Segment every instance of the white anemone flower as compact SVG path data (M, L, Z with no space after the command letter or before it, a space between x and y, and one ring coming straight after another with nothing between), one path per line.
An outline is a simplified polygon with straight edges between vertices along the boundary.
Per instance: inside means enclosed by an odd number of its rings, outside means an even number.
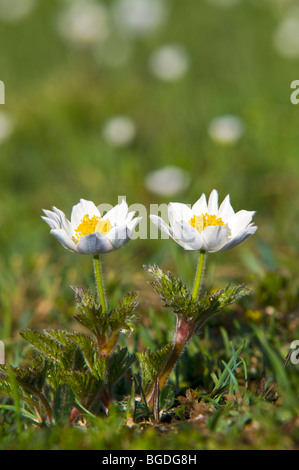
M81 254L87 254L95 256L103 253L107 253L122 247L131 239L135 228L139 223L142 217L134 217L137 212L128 212L128 206L125 200L115 206L102 217L96 205L91 201L80 199L79 203L73 207L70 222L63 212L55 207L52 207L53 211L43 210L46 216L41 216L51 228L50 232L68 250Z
M71 44L79 46L91 46L100 44L108 38L109 34L109 18L105 6L92 0L75 0L64 8L59 14L57 21L58 32L62 37L64 39Z
M190 183L190 174L181 168L174 166L170 165L161 168L157 170L154 170L148 173L145 178L145 186L149 191L158 195L165 196L173 196L178 194L186 190Z
M165 2L161 2L160 0L119 0L114 4L113 11L113 16L118 27L125 32L131 35L143 36L159 29L165 22L167 15L167 10Z
M161 217L154 215L150 216L151 221L163 232L186 250L201 250L207 252L216 252L225 251L237 245L254 233L258 228L251 223L255 211L251 211L241 210L235 213L230 203L229 194L218 208L218 192L214 189L211 193L208 202L204 193L192 207L182 203L168 203L168 210L169 226Z
M112 116L104 125L102 132L104 139L111 145L115 147L125 147L131 144L134 139L136 135L136 127L134 121L128 116L124 115Z
M187 51L182 45L178 44L167 44L162 46L153 52L150 57L149 62L149 68L153 75L162 80L169 82L173 82L180 79L185 76L188 70L189 64L189 56Z
M289 59L298 59L299 55L299 20L298 16L296 17L288 17L282 21L275 32L273 39L274 47L277 53L284 58Z
M208 129L208 133L211 139L215 142L221 145L232 145L239 141L245 132L245 125L242 119L236 116L229 114L225 114L227 115L218 116L213 119L210 123Z

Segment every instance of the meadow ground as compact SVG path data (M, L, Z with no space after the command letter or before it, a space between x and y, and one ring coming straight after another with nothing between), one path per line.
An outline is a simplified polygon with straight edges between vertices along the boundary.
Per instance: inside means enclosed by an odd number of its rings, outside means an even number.
M113 409L108 416L88 416L78 426L35 426L18 396L0 398L0 449L298 449L299 445L299 365L288 355L293 341L299 340L299 272L298 268L299 208L298 178L299 106L291 103L291 84L298 77L298 45L299 15L297 2L273 0L187 0L156 0L136 11L133 1L108 0L85 2L70 12L70 3L59 0L48 2L23 1L23 10L16 1L0 0L0 78L5 86L5 104L0 104L0 338L5 344L5 361L15 367L25 366L33 351L19 333L28 328L49 328L76 329L74 294L69 285L94 285L90 257L67 252L51 235L40 217L44 208L59 207L69 217L72 206L81 198L116 205L119 196L125 195L129 204L142 204L150 214L150 205L175 201L193 204L202 194L217 188L221 201L229 193L234 210L257 210L254 220L259 228L255 235L228 252L209 255L205 280L206 290L222 288L229 281L246 283L252 293L210 321L189 345L169 380L176 395L157 422L139 419L129 426L125 414ZM107 295L113 304L130 289L139 291L138 313L142 316L134 335L121 337L121 342L131 353L159 347L171 340L175 322L151 288L143 266L155 263L192 285L198 254L184 250L172 241L146 238L134 240L121 250L102 256ZM149 175L170 165L179 171L178 181L169 175L155 187ZM214 398L210 393L222 376L223 389ZM120 383L118 393L129 393Z

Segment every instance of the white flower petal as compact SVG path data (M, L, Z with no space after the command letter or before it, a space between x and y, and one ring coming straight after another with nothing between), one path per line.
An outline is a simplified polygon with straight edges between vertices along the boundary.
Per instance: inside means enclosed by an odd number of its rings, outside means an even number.
M226 243L218 250L216 251L226 251L238 245L239 244L251 235L252 235L256 232L257 228L256 226L249 226L246 230L241 232L234 237L232 238Z
M88 215L90 218L94 216L100 217L100 215L99 211L93 202L84 199L80 199L80 201L77 205L73 206L72 212L71 215L71 223L73 227L78 227L82 220L85 215Z
M218 212L218 192L214 189L211 193L209 198L208 205L208 213L211 215L216 215Z
M132 211L128 213L125 220L126 225L128 225L133 219L137 212L138 211Z
M126 225L122 225L120 226L116 226L111 229L106 236L107 239L110 240L114 250L120 248L127 243L130 239Z
M241 210L235 214L227 221L231 234L231 237L233 237L246 229L251 221L255 213L255 211L251 211Z
M77 250L76 246L74 242L67 234L64 229L52 229L50 232L50 234L54 236L63 246L65 248L73 252L76 252Z
M230 197L228 194L221 204L218 211L218 217L220 217L226 224L226 221L233 217L235 213L230 203Z
M75 232L74 233L74 228L70 222L65 215L64 212L58 209L54 206L53 207L53 211L54 213L57 217L59 221L60 227L64 229L70 237L74 236Z
M224 245L228 238L228 228L225 226L216 225L218 226L208 226L202 233L202 234L204 241L203 249L204 249L209 252L215 252L217 251Z
M83 254L97 255L103 253L109 252L113 250L113 246L110 240L106 236L102 236L98 231L93 233L85 236L79 240L76 246L78 253Z
M49 214L49 216L48 217L42 216L41 217L50 227L52 229L59 229L59 222L56 217L54 217ZM48 214L51 211L47 211ZM46 213L45 209L44 212Z
M200 198L197 201L192 207L192 210L195 215L197 215L204 214L208 212L208 208L205 194L202 194Z
M121 225L125 223L127 215L128 215L128 206L124 198L121 203L116 205L110 210L106 213L102 220L110 219L109 220L110 222L112 227L116 225Z
M190 207L189 208L186 204L180 203L169 203L168 208L168 215L170 224L174 229L174 223L178 221L183 220L187 222L192 218L193 214L193 213Z
M136 218L129 222L129 223L126 221L128 231L128 235L131 239L132 238L133 232L138 224L139 224L142 219L142 217L136 217Z
M171 235L171 228L165 222L162 218L156 215L151 214L150 217L151 222L157 226L160 230L168 236L170 237Z
M60 218L58 214L57 214L53 211L42 209L44 213L45 213L47 217L53 220L58 226L60 223Z
M200 233L195 229L187 222L182 220L174 223L173 236L172 238L184 248L187 250L198 250L202 248L204 240L201 233Z

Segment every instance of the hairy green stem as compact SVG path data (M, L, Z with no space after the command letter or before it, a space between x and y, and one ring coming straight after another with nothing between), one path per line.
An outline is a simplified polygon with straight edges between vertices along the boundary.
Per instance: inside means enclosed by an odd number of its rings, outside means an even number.
M195 322L183 316L177 316L177 324L173 347L167 358L164 366L157 379L158 390L162 390L166 383L170 375L177 363L182 352L197 330L199 325ZM192 299L196 301L198 298L202 284L206 258L206 252L202 250L200 252L197 269L192 294ZM155 384L152 384L147 394L147 403L149 408L152 409L154 405L155 395Z
M197 270L196 274L193 288L192 297L195 300L197 300L199 295L200 289L202 285L202 283L204 272L206 256L206 252L202 250L200 250L200 254L198 262Z
M173 347L170 353L167 358L164 366L162 370L157 379L158 387L161 392L166 383L170 375L177 363L181 354L189 341L192 337L195 331L195 324L194 324L183 317L179 316L177 318L177 324ZM147 405L151 410L154 404L155 394L155 384L153 383L151 387L147 393Z
M102 308L102 313L106 315L107 309L106 302L103 283L102 275L99 257L100 256L96 255L93 257L94 269L95 277L97 286L98 296L100 304Z

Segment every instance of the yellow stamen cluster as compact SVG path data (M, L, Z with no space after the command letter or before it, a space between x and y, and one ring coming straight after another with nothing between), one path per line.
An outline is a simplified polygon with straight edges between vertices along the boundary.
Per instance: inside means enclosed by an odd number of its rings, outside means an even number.
M106 220L100 220L97 224L95 228L95 231L99 232L104 235L108 233L111 229L111 225L109 219L104 219Z
M220 225L221 226L226 226L221 218L217 218L216 215L211 215L207 213L199 215L194 215L188 222L191 226L195 228L197 231L201 233L206 227L211 226L216 226Z
M81 222L75 230L76 234L76 237L72 237L76 244L81 238L85 236L93 233L97 231L98 232L104 235L110 231L111 227L110 221L107 219L105 220L101 220L101 217L95 215L90 218L88 214L87 214L82 218Z

